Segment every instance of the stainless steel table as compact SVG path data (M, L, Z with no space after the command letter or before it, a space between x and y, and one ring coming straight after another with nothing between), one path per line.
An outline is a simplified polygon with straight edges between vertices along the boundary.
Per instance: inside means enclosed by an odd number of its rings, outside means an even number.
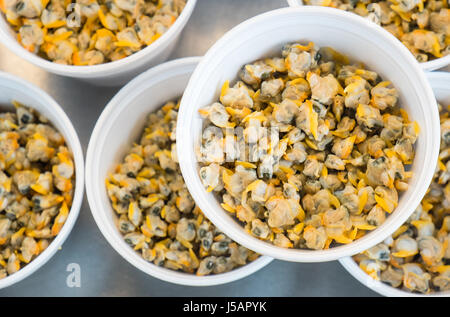
M46 265L22 282L0 291L0 296L239 296L376 296L376 294L362 285L344 270L338 262L314 264L301 264L284 262L276 260L260 271L244 279L221 286L199 288L174 285L158 280L139 271L126 261L110 247L98 229L91 215L86 198L76 224L70 236L61 249ZM78 133L85 153L93 129L97 119L104 107L119 88L99 88L74 80L47 73L17 57L0 45L0 70L15 74L41 87L59 102L71 119ZM255 15L274 9L287 6L285 0L199 0L194 12L183 33L177 49L171 58L201 55L220 37L228 30L239 23ZM81 271L81 287L68 287L66 281L69 274L66 267L72 263L80 264Z

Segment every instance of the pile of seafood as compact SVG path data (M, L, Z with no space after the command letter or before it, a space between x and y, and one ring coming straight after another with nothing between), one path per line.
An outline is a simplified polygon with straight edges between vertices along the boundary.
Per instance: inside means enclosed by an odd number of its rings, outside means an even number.
M445 56L450 54L450 12L448 0L406 0L398 1L394 0L380 1L375 1L327 0L304 0L305 4L312 5L328 6L355 13L361 16L365 17L383 27L401 41L413 54L419 62L424 62Z
M18 271L46 249L51 241L60 231L68 216L74 193L74 181L75 175L72 155L66 146L63 136L53 128L46 118L31 109L15 103L16 112L6 112L0 113L0 262L0 279Z
M176 151L175 132L179 103L168 102L160 109L150 114L139 143L133 146L122 162L106 180L107 191L113 207L118 216L117 227L128 244L142 255L145 260L166 268L195 274L200 276L227 272L237 267L242 266L256 259L259 255L237 244L221 232L207 219L195 204L186 187L178 163Z
M59 64L83 66L100 64L124 58L150 45L169 29L176 20L185 6L186 0L152 0L148 1L140 0L44 0L40 1L28 0L0 0L0 8L12 28L17 34L18 40L25 49L46 59Z
M439 104L441 112L441 148L437 169L432 182L420 205L408 220L393 235L380 244L354 257L362 270L375 279L386 283L393 287L400 288L411 292L428 293L435 291L450 291L450 171L450 122L449 113Z
M351 64L347 57L328 47L319 48L312 41L306 45L299 43L285 44L280 56L261 60L243 66L239 74L240 79L232 87L227 80L221 90L220 100L198 110L204 121L202 136L196 151L200 167L199 175L207 191L215 193L224 209L234 216L251 235L280 247L318 250L349 243L381 225L398 204L399 192L407 190L412 173L407 171L415 156L414 146L419 132L418 123L410 121L406 111L399 106L399 94L390 82L382 80L378 74L357 63Z

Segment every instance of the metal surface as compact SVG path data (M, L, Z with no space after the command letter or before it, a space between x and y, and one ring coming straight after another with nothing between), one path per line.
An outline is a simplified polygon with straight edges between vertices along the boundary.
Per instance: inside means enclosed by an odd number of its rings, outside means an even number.
M30 277L15 285L0 291L0 296L199 296L376 296L376 294L358 282L343 269L338 262L315 264L302 264L274 261L262 270L242 280L220 286L198 288L175 285L160 281L137 270L117 254L106 241L97 228L85 199L77 222L74 229L60 251L45 265ZM97 119L104 107L120 88L99 88L74 80L50 74L16 57L4 47L0 46L0 70L14 74L35 84L50 94L64 109L72 121L78 133L85 153L93 129ZM274 9L286 6L286 0L199 0L196 8L182 35L177 49L171 58L201 55L221 36L228 30L237 24L255 15ZM81 287L68 287L66 281L68 277L67 266L72 263L80 264L81 271Z

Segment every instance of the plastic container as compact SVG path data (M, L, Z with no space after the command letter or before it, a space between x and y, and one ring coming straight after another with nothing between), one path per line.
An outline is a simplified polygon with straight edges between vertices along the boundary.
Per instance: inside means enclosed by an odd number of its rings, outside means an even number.
M125 242L115 223L116 217L106 192L105 183L108 173L121 161L133 142L138 139L143 129L148 114L162 106L165 102L179 98L182 94L187 83L200 58L195 57L175 60L158 66L143 73L119 91L106 107L100 117L95 127L89 144L86 163L86 183L87 195L93 216L102 233L111 245L120 255L137 268L146 273L162 280L178 284L197 286L203 286L227 283L244 277L251 274L268 264L272 259L268 257L262 257L249 264L226 273L214 275L202 276L175 271L157 266L146 261Z
M19 78L0 71L0 99L1 111L13 111L15 110L11 103L14 100L34 109L49 119L53 126L64 136L66 143L73 155L75 167L75 189L72 206L67 219L60 232L45 250L33 260L19 271L0 280L0 289L9 286L18 282L30 275L37 270L49 260L57 251L62 245L70 233L77 219L83 198L84 186L84 163L82 150L78 136L70 120L60 106L46 93L37 87Z
M128 82L137 75L150 67L164 62L170 55L178 41L180 34L190 17L196 4L196 0L188 0L183 11L172 26L158 39L155 42L132 55L120 60L103 64L90 66L83 66L63 65L52 62L42 58L28 51L16 40L16 36L2 14L0 14L0 42L15 54L33 64L44 69L49 72L64 76L80 79L96 85L107 86L115 86L122 85Z
M382 241L400 226L408 217L419 203L431 181L439 147L439 117L433 93L424 73L414 58L405 47L384 29L354 14L328 8L312 7L283 8L260 15L246 21L231 30L215 43L202 60L192 76L182 98L177 129L177 151L184 154L180 159L180 166L187 185L195 201L213 223L235 241L259 253L283 260L302 262L314 262L329 261L358 253ZM218 99L222 85L227 79L231 81L237 78L238 71L246 63L271 55L278 54L285 43L310 39L320 46L330 46L354 59L364 63L370 69L378 72L383 79L391 81L400 93L400 103L419 124L421 128L421 133L417 141L416 154L412 167L415 177L411 178L409 190L401 196L398 207L379 228L352 243L327 250L316 251L280 248L251 236L221 207L213 193L207 193L202 184L198 174L198 166L194 151L195 146L200 139L202 127L202 120L198 113L198 109L211 104Z
M428 297L433 296L450 296L450 291L433 293L425 295L413 293L395 288L379 281L373 279L365 273L351 257L348 257L338 260L350 274L363 284L379 294L386 296ZM432 72L426 74L429 80L437 100L443 105L450 105L450 73L442 72Z
M449 55L429 61L421 63L420 64L422 68L426 71L431 71L439 69L447 66L450 65L450 55ZM302 0L287 0L287 3L292 7L299 7L304 5Z

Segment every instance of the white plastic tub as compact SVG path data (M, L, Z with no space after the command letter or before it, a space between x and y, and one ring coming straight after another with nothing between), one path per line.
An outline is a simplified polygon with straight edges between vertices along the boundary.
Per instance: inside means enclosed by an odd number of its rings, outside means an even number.
M183 93L188 81L200 58L194 57L175 60L158 66L145 72L132 81L118 92L105 108L94 129L88 148L86 163L86 183L87 195L92 214L99 228L109 243L120 255L137 268L146 273L162 280L178 284L197 286L206 286L227 283L244 277L253 273L268 264L272 259L268 257L262 257L249 264L226 273L214 275L200 276L175 271L157 266L146 261L126 243L115 225L115 213L112 208L105 187L105 180L109 172L121 161L133 142L139 138L145 124L148 114L162 106L165 102L179 98Z
M235 241L259 253L283 260L302 262L314 262L329 261L358 253L382 241L399 227L408 217L419 203L431 181L439 147L439 117L433 93L424 73L410 52L388 32L374 24L354 14L328 8L307 6L299 8L284 8L262 14L244 22L227 33L209 50L196 69L190 80L181 102L177 131L177 151L184 154L180 157L180 166L187 185L195 201L213 223ZM417 142L415 159L412 166L412 170L415 176L411 179L409 190L402 195L397 208L379 228L350 244L329 249L317 251L280 248L251 236L221 207L213 193L207 193L202 184L198 174L199 169L194 151L194 147L200 139L202 127L202 120L197 110L217 100L222 86L226 79L232 80L236 78L239 70L243 65L269 55L278 54L283 44L300 40L310 40L321 46L330 46L354 59L364 63L368 68L377 72L385 80L390 80L399 91L401 104L421 127L421 133Z
M84 66L62 65L44 59L24 49L16 39L16 36L2 14L0 14L0 42L15 54L33 64L44 69L49 72L64 76L80 79L96 85L107 86L115 86L122 85L128 82L137 75L150 67L164 62L170 55L178 41L180 35L183 29L190 17L196 4L196 0L188 0L184 9L173 25L158 39L155 42L132 55L120 60L103 64L90 66Z
M450 55L449 55L429 61L421 63L420 64L422 68L426 71L431 71L446 67L446 66L450 65ZM287 3L292 7L299 7L304 5L302 0L287 0Z
M84 186L84 165L82 149L76 132L70 120L60 106L47 94L37 87L19 78L0 71L0 103L2 110L15 111L11 103L15 100L27 106L37 110L41 114L48 118L54 127L64 136L67 146L73 154L75 169L75 189L72 206L67 219L60 232L47 248L33 260L19 271L0 280L0 289L9 286L22 280L34 272L47 262L57 251L62 245L70 233L77 219L83 198Z
M373 279L365 273L351 257L340 259L340 262L348 272L360 282L374 291L385 296L411 296L415 297L444 296L450 297L450 292L443 292L433 293L426 295L413 293L389 286L389 285ZM435 94L436 98L443 106L450 105L450 73L444 72L432 72L430 73L426 73Z

